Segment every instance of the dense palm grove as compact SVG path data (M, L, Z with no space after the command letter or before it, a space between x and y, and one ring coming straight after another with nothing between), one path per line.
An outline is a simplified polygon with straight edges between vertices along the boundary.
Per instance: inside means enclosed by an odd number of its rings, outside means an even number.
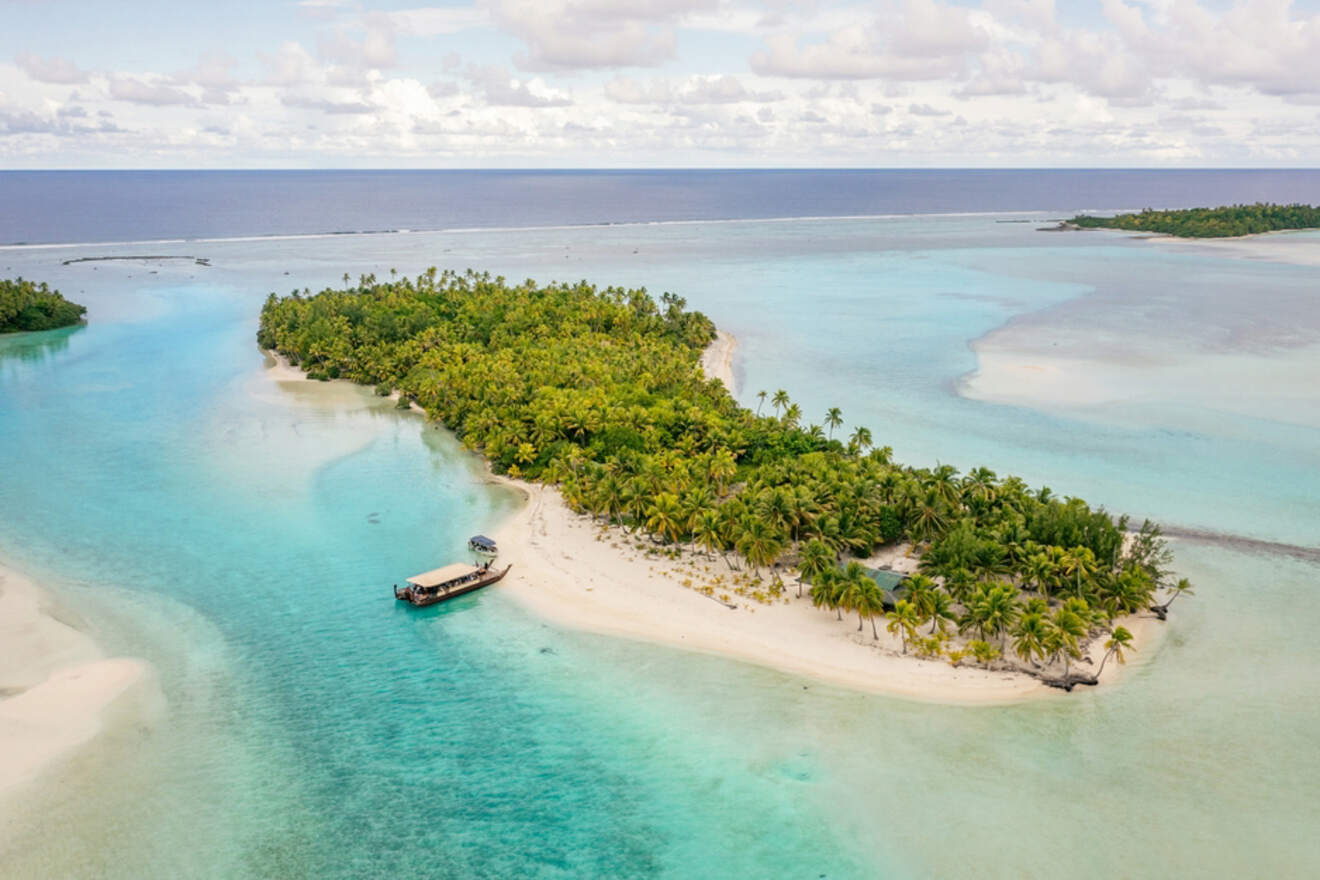
M1292 229L1320 228L1320 208L1299 204L1279 205L1267 203L1162 211L1147 210L1110 217L1078 216L1069 221L1076 226L1092 228L1109 228L1162 233L1183 237L1229 237Z
M19 278L14 280L0 279L0 332L32 331L52 329L79 323L86 311L85 307L67 300L57 291L50 289L44 282L39 284Z
M1125 524L1075 498L1060 498L980 467L960 476L953 467L911 468L893 463L889 448L875 448L866 427L836 437L843 414L832 407L818 424L802 425L803 413L784 391L760 394L756 412L739 406L718 380L707 380L698 366L700 353L714 337L713 323L668 293L657 302L644 291L561 284L509 283L485 274L430 271L414 280L362 278L354 288L269 298L262 311L259 343L285 355L313 378L347 378L418 403L488 458L496 472L557 484L569 506L670 548L686 546L746 567L745 580L761 596L782 596L781 571L795 566L816 604L864 622L884 615L906 651L988 663L1003 653L1018 657L1031 668L1062 658L1066 670L1088 640L1109 631L1106 656L1121 656L1131 636L1113 621L1150 605L1156 589L1166 584L1169 551L1150 524L1124 549ZM920 554L920 572L895 595L884 592L859 563L879 546L910 541Z

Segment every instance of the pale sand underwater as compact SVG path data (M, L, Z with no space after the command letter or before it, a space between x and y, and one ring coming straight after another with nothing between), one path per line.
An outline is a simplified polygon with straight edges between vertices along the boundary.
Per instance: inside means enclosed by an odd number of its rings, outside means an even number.
M158 718L164 704L153 667L141 660L133 658L106 658L90 636L63 620L64 615L51 598L15 571L0 566L0 801L14 795L22 785L90 743L111 723L148 725Z
M1242 290L1229 297L1205 295L1193 310L1165 302L1159 297L1133 297L1120 290L1102 288L1084 297L1011 320L970 343L977 367L955 382L956 392L970 399L1077 414L1093 409L1110 422L1131 406L1164 411L1156 419L1172 427L1195 428L1197 424L1175 421L1169 403L1184 411L1194 408L1314 428L1320 426L1320 399L1315 395L1314 368L1320 361L1320 322L1310 290L1288 295L1276 292L1269 307L1259 304L1256 290ZM1320 266L1320 233L1292 231L1229 239L1194 239L1106 232L1172 254L1203 255L1228 261L1256 261L1289 266ZM1185 282L1197 290L1195 276Z
M1273 232L1246 236L1210 239L1191 239L1162 235L1141 235L1155 246L1177 252L1203 253L1304 266L1320 266L1320 230L1281 230Z

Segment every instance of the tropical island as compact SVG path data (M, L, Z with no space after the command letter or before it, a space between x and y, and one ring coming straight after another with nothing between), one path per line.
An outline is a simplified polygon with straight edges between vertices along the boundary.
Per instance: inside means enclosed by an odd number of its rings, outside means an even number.
M487 274L430 271L415 279L362 277L355 287L269 297L262 311L257 342L316 380L349 379L423 409L485 457L494 473L534 484L533 491L592 523L596 540L666 565L678 584L727 608L815 607L830 622L855 617L853 641L881 643L880 620L896 655L1025 675L1062 689L1097 682L1107 663L1121 663L1133 646L1132 622L1137 614L1165 616L1170 603L1192 587L1170 573L1171 552L1152 522L1129 534L1127 519L979 467L961 475L950 465L918 469L897 464L864 426L842 435L842 411L832 407L811 425L785 390L759 393L756 411L738 405L722 380L708 378L699 362L717 334L713 323L678 296L586 284L513 284Z
M87 310L84 306L67 300L56 290L51 290L46 283L36 283L20 278L12 280L0 279L0 333L47 330L76 324L82 321Z
M1216 238L1246 236L1276 231L1320 228L1320 208L1301 204L1280 205L1268 203L1159 211L1151 209L1108 217L1080 215L1064 222L1063 227L1100 228L1150 232L1190 238Z

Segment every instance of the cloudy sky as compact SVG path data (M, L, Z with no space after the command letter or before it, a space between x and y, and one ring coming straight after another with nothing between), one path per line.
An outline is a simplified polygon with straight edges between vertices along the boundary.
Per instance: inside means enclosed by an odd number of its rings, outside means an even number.
M427 5L369 0L0 0L0 167L628 167L655 166L1320 166L1320 0L875 0L866 3L758 0L480 0Z

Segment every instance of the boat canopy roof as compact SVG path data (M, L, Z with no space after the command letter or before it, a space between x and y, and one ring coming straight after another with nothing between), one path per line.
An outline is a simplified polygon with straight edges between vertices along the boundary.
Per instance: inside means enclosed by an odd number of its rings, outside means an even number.
M476 573L480 570L474 566L463 563L455 563L407 578L407 582L416 586L426 588L438 586Z
M492 539L483 535L475 535L469 539L469 544L481 547L492 549L496 548L496 542Z

